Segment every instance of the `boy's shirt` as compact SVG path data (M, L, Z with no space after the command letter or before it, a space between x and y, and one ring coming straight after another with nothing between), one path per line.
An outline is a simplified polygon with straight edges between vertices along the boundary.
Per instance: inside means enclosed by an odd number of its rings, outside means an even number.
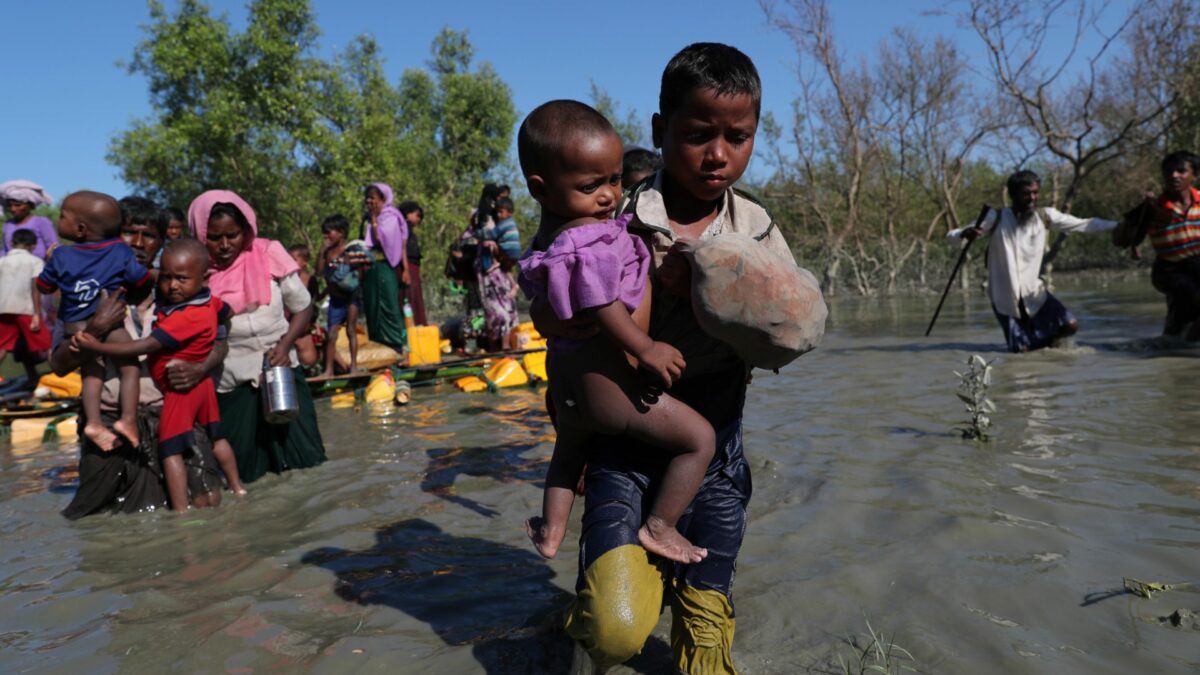
M1177 261L1200 254L1200 189L1190 188L1192 199L1191 207L1185 211L1181 205L1176 204L1166 195L1160 195L1158 202L1159 206L1173 214L1171 221L1163 226L1152 228L1148 235L1157 257L1167 261Z
M35 311L31 282L39 276L45 266L44 262L25 249L14 248L0 259L0 314L33 315Z
M61 290L62 296L59 312L60 319L66 323L85 320L93 314L101 290L113 291L122 286L128 289L139 289L152 282L151 273L138 262L132 249L118 238L98 242L63 246L55 249L37 281L39 290L46 294Z
M169 361L178 360L189 362L202 362L208 357L215 341L221 337L218 325L231 315L231 309L218 298L214 297L207 288L190 299L174 305L159 306L151 334L164 348L148 356L151 374L159 388L165 392L169 390L166 372L166 366Z
M687 363L684 378L721 371L740 361L733 349L726 343L710 336L699 327L689 300L660 292L654 292L649 334L656 340L669 343L680 351ZM757 238L769 249L794 261L794 257L780 230L765 208L729 189L726 193L719 212L699 238L706 239L725 232L735 232ZM634 218L628 229L634 233L651 233L646 241L653 259L650 277L655 291L659 289L655 271L677 238L670 227L662 192L662 170L656 174L652 184L639 192L633 207Z

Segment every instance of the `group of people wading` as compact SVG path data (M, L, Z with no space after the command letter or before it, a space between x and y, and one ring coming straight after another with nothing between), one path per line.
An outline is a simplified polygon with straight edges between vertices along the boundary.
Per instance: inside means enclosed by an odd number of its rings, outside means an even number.
M605 118L582 102L553 101L537 108L522 124L518 141L522 173L541 210L540 230L522 258L509 199L496 185L486 188L465 239L473 239L478 264L473 268L475 303L491 310L485 332L492 346L505 346L516 319L512 270L520 257L520 286L531 296L533 321L553 342L549 399L563 422L541 515L527 523L533 544L547 557L557 553L577 482L585 499L575 599L566 614L566 631L601 669L639 653L667 604L674 614L671 641L674 665L681 673L733 672L733 583L751 495L750 467L743 453L742 417L753 357L744 346L703 329L693 305L697 246L734 237L806 284L777 225L763 207L734 188L749 164L759 121L762 83L750 58L727 44L696 43L675 54L662 73L658 112L651 118L654 143L661 151L662 167L623 187L621 142ZM80 249L127 245L136 261L73 317L79 325L51 351L52 369L65 373L101 353L149 353L138 374L136 427L83 438L80 488L64 514L71 519L104 510L136 511L153 506L215 505L230 471L213 448L222 438L232 449L238 479L248 485L267 473L314 466L326 460L317 420L295 347L311 323L314 296L280 243L260 237L254 209L234 192L212 190L194 199L185 219L193 244L169 236L170 214L145 200L77 192L65 201L57 234L30 218L35 190L7 195L12 228L39 230L31 254L42 255L66 236ZM976 225L949 233L957 241L992 235L987 257L990 298L1010 351L1040 349L1078 330L1078 322L1038 278L1048 232L1113 232L1115 244L1132 247L1148 236L1158 255L1151 278L1168 303L1167 334L1197 337L1200 310L1200 196L1192 186L1198 164L1191 153L1172 153L1162 162L1165 190L1120 221L1081 219L1038 205L1040 180L1027 170L1008 179L1011 207L987 211ZM407 227L415 224L383 183L367 187L366 261L361 276L363 294L339 296L341 311L360 301L372 339L403 345L402 288L413 281ZM256 388L263 365L291 368L302 414L282 426L264 419ZM116 368L106 365L95 415L105 430L127 412ZM214 388L215 408L208 401L177 403L208 380ZM157 294L146 294L139 272L158 260ZM658 388L647 398L636 370L649 371ZM179 439L181 421L197 431ZM820 320L825 306L814 289Z
M1006 187L1012 206L984 211L978 223L948 232L950 240L968 242L991 235L986 256L989 298L1010 352L1019 353L1049 347L1079 331L1079 322L1061 302L1046 290L1041 274L1048 232L1069 233L1110 232L1115 246L1135 249L1148 237L1155 252L1151 276L1154 287L1166 296L1167 312L1163 335L1194 341L1200 340L1200 239L1200 194L1193 185L1200 157L1186 150L1168 154L1161 163L1163 190L1159 195L1151 194L1119 220L1081 219L1049 207L1039 207L1040 179L1034 171L1022 170L1009 176Z

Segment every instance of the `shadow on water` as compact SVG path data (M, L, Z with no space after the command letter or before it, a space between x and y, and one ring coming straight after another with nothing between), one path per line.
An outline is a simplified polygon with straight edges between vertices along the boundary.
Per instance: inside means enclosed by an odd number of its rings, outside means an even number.
M529 442L512 442L488 446L431 448L426 451L428 462L421 485L421 490L461 506L486 517L493 517L500 515L497 511L474 500L457 494L454 485L457 478L461 475L490 478L503 483L529 483L542 487L547 459L542 457L528 458L522 456L539 445L539 441Z
M304 553L300 562L336 573L335 593L346 602L391 607L428 624L441 640L451 646L471 645L473 655L487 673L524 673L567 672L571 662L573 645L562 629L562 612L570 596L550 582L554 572L537 554L494 541L453 535L422 519L407 519L377 529L375 546L359 552L327 547ZM636 672L651 673L660 671L644 666L650 662L669 663L669 648L660 640L653 638L642 655L629 664Z

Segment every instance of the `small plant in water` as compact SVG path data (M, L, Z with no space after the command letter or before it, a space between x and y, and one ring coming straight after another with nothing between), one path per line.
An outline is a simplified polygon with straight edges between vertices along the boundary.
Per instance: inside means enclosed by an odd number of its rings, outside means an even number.
M848 649L839 650L837 656L842 675L864 675L868 673L885 673L889 675L897 675L903 672L918 672L914 666L915 660L910 652L896 644L894 633L890 638L882 631L876 632L864 614L864 620L868 634L859 636L848 636L844 641Z
M971 355L967 361L967 368L965 372L954 372L960 379L957 394L958 398L963 401L966 410L970 415L970 419L958 427L964 439L983 441L989 440L988 431L991 425L990 415L996 411L995 405L987 396L987 391L991 383L992 362L986 361L979 355Z

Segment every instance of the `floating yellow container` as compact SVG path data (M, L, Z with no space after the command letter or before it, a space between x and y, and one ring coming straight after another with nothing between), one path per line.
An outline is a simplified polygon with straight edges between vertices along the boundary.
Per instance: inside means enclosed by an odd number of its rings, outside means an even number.
M52 417L16 419L12 422L9 437L13 446L35 444L40 445L43 441L49 424L57 419ZM67 443L76 441L78 437L77 418L73 415L57 423L54 428L57 433L56 440L61 443Z
M522 357L522 364L529 377L536 381L547 381L546 360L547 353L544 351L525 354Z
M337 394L331 397L330 398L331 407L334 409L342 409L355 407L356 399L356 394L353 392L344 392L346 393Z
M37 384L38 389L45 388L47 395L59 397L76 397L80 395L82 383L79 371L74 371L60 377L51 373L41 376Z
M369 403L382 402L388 402L392 401L394 395L395 387L391 371L387 370L372 376L365 390L364 395L365 400Z
M414 366L440 363L442 351L440 347L441 339L439 326L414 326L408 330L409 358L409 365Z

